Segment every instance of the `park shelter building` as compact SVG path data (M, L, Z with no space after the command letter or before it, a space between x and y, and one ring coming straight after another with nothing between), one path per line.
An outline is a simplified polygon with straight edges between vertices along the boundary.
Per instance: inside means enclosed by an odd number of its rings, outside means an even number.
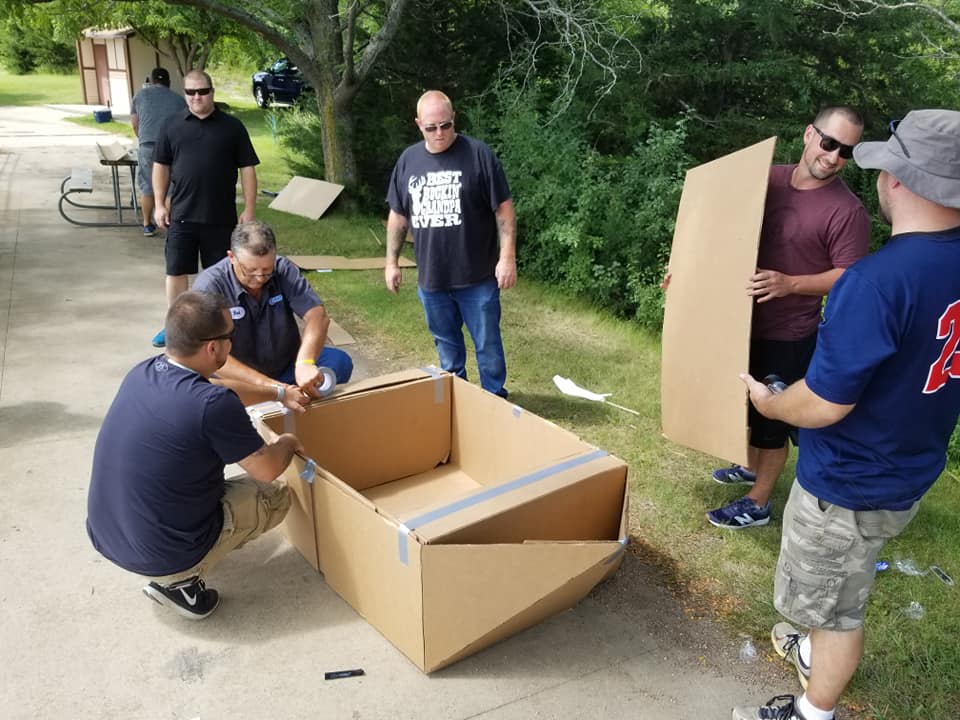
M183 79L176 62L171 59L175 56L172 48L164 46L168 44L166 40L159 42L159 49L146 41L131 27L118 29L87 28L76 42L77 57L80 74L84 104L108 107L116 114L129 114L133 97L156 66L163 66L170 72L171 89L178 93L183 89Z

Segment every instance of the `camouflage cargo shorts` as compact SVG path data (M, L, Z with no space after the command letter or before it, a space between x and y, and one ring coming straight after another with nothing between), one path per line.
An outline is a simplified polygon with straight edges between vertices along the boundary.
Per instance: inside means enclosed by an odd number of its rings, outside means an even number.
M886 541L902 532L916 513L919 503L907 510L899 511L886 510L854 511L822 501L805 491L795 479L783 516L783 529L780 554L775 575L774 602L778 611L793 622L807 627L836 631L851 631L863 626L864 610L875 578L877 558Z

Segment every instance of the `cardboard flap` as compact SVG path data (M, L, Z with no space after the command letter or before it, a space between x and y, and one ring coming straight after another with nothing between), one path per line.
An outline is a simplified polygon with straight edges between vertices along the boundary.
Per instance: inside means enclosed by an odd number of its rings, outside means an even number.
M130 159L128 156L132 149L131 147L125 146L117 142L107 145L97 144L98 153L102 161L111 162L117 162L124 159Z
M315 401L309 405L307 409L323 405L339 398L371 391L383 389L410 382L441 378L447 375L444 371L432 368L424 369L410 369L348 383L337 386L333 393L325 398ZM269 401L252 407L256 409L256 417L267 427L278 432L284 432L278 422L285 413L283 406L273 401Z
M282 419L295 423L291 429L301 441L308 455L313 458L328 472L342 480L354 489L361 490L432 469L450 454L450 375L434 378L420 370L419 380L397 383L386 390L379 386L365 392L356 391L311 405L303 414L292 414ZM268 418L266 422L278 422L277 418Z
M314 514L313 483L317 478L315 469L308 480L303 474L307 466L307 461L296 455L283 475L293 495L290 509L284 519L283 526L284 532L289 541L316 570L320 571L320 562L314 525Z
M621 549L620 543L614 542L562 543L547 542L506 545L465 545L423 546L420 553L422 571L425 663L431 670L443 664L468 647L471 652L504 636L525 627L533 624L581 599L609 570L608 563Z
M322 216L343 190L344 186L326 182L316 179L299 176L294 176L269 205L271 209L290 213L317 220Z
M776 137L687 171L677 218L670 260L671 281L667 291L662 341L661 396L663 434L670 440L731 462L747 465L747 394L738 374L748 369L752 303L744 287L755 270L768 178Z

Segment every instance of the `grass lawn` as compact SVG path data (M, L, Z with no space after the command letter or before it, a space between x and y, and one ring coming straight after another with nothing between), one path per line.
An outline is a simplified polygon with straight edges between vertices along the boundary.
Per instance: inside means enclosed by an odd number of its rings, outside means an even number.
M43 74L15 75L0 67L0 106L23 106L53 104L82 104L82 91L79 74Z
M115 119L104 123L97 122L91 114L88 116L73 116L64 118L67 121L81 126L128 137L134 140L135 136L132 127L129 122L120 121Z
M710 471L724 463L668 442L660 436L660 337L522 277L517 288L503 294L503 327L511 401L556 423L626 460L630 466L632 551L659 565L688 612L716 614L729 623L731 634L748 633L767 660L784 667L783 691L800 692L794 675L773 655L768 638L769 628L780 619L772 605L772 579L779 546L782 511L792 477L795 451L773 498L773 520L767 527L728 532L708 525L703 513L738 496L738 489L720 486L710 480ZM895 560L912 560L921 569L935 563L960 581L960 477L954 462L923 502L918 515L902 536L888 544L883 555L892 568L878 574L867 616L867 653L845 698L849 711L841 716L883 720L950 718L960 706L960 588L946 586L932 575L913 577L896 570ZM415 271L406 269L399 297L385 291L380 270L308 274L335 318L359 340L358 350L388 370L438 362L416 295ZM260 196L257 215L276 229L282 253L378 256L384 252L382 217L346 215L333 210L318 222L269 210L269 198ZM290 177L270 128L270 112L256 109L242 73L223 80L214 72L218 95L247 126L262 162L258 170L260 188L279 191ZM639 418L609 406L560 395L551 381L558 373L593 391L614 393L611 400L641 412ZM28 84L0 73L0 102L11 104L17 84L26 97L53 97L60 76L32 77ZM922 618L910 619L902 610L915 601L925 609ZM467 371L475 381L477 369L471 363ZM42 102L68 102L62 97Z

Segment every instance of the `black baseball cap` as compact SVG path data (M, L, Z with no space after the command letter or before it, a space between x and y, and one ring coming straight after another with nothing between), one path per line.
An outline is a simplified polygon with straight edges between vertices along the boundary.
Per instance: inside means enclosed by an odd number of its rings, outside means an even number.
M156 67L151 72L151 83L158 84L162 84L169 87L170 83L170 78L169 73L164 67Z

